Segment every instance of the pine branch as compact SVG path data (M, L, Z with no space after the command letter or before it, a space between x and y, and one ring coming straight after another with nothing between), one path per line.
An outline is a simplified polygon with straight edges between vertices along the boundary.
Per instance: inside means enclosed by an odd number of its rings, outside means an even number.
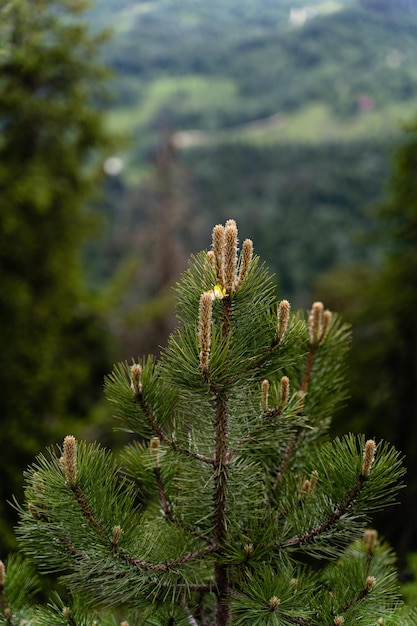
M341 613L347 612L349 608L350 608L355 604L359 603L362 600L368 596L372 588L372 585L367 585L366 587L359 592L355 598L353 598L347 602L345 604L341 609L340 612Z
M147 405L143 397L142 390L135 394L135 398L139 405L155 436L159 437L164 443L178 453L194 459L198 460L207 464L214 465L215 461L213 458L193 452L180 446L173 440L169 437L158 422L154 417L151 410Z
M132 557L121 551L119 553L122 559L126 562L141 570L158 571L168 571L185 564L193 560L197 560L204 556L205 554L213 552L217 549L217 545L213 544L186 554L179 558L168 561L153 564L143 560Z
M218 392L215 399L216 406L215 429L215 463L214 486L213 500L214 516L214 537L219 546L223 546L226 539L227 530L227 497L226 493L227 485L227 411L224 399ZM230 604L228 600L228 584L227 566L218 562L215 567L215 579L218 595L216 609L216 625L220 626L228 624L230 617Z
M354 485L340 505L336 507L326 520L301 535L296 536L283 542L280 546L282 548L298 545L302 545L311 541L315 538L335 525L346 512L356 499L363 487L367 479L365 474L361 473L358 477Z
M310 343L310 347L306 357L303 375L298 393L300 400L300 407L297 413L298 417L302 415L304 410L304 398L308 392L309 387L314 364L317 354L319 344L314 344ZM287 444L281 465L278 471L276 481L271 493L269 500L269 505L271 505L278 487L280 478L288 469L297 447L297 446L302 429L299 425L293 431Z
M85 516L88 520L99 536L100 536L108 541L108 535L104 529L97 520L89 504L85 495L82 491L79 486L75 485L70 485L70 487L75 496L77 501L81 508Z
M246 435L236 443L234 449L227 453L227 460L230 461L239 451L243 447L250 441L255 438L257 434L268 422L274 418L282 415L282 408L279 406L275 406L277 407L270 408L259 420L252 431Z
M201 533L197 527L185 523L174 515L169 504L162 477L160 468L156 467L154 470L154 476L163 512L166 519L180 528L187 531L192 534L198 539L202 540L209 544L214 545L214 540L210 537Z

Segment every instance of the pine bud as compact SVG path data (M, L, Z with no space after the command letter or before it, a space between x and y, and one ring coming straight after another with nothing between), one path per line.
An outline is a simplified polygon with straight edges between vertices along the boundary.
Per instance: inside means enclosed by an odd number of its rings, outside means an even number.
M133 392L136 397L141 395L142 391L142 368L139 364L135 364L131 366L131 388Z
M375 457L376 447L376 442L373 440L367 440L365 444L363 455L362 475L368 477L370 473Z
M261 389L262 393L261 398L262 409L265 411L269 410L268 409L268 405L269 391L270 386L269 381L265 379L263 381L261 385Z
M5 568L3 561L0 560L0 593L3 589L5 584L6 577L6 573Z
M345 620L344 619L342 616L337 616L334 620L334 622L335 626L341 626L343 625Z
M199 315L199 345L200 353L199 357L201 370L207 374L209 365L209 357L211 345L211 332L212 310L213 302L212 297L212 293L209 291L203 293L200 298Z
M126 621L122 621L120 624L120 626L129 626L129 623Z
M115 526L114 526L112 530L112 542L113 546L117 546L119 542L123 531L119 525Z
M269 601L269 610L272 612L274 612L278 607L280 603L280 601L276 596L272 596Z
M281 379L280 396L280 403L282 407L286 405L288 401L289 397L289 393L290 389L289 384L289 379L287 376L283 376Z
M211 266L215 271L216 267L216 264L214 252L211 250L207 252L207 257L209 262Z
M327 310L325 310L323 314L323 320L319 341L320 344L324 342L328 334L332 317L332 315L331 311Z
M249 560L249 559L253 552L253 545L251 544L246 544L244 547L245 557L245 561Z
M160 461L160 439L157 437L152 437L149 444L150 454L153 461L155 467L159 467Z
M376 582L376 578L373 576L368 576L366 580L366 590L369 591L375 586Z
M214 266L218 283L224 286L225 284L224 261L225 232L223 225L218 224L213 228L212 237L212 250L214 258Z
M366 548L371 555L373 553L376 546L378 535L377 531L374 529L366 529L363 535L363 542Z
M282 300L279 304L278 308L277 323L277 335L278 341L281 341L287 329L289 319L290 307L290 303L286 300Z
M377 624L378 626L382 626L384 624L384 620L383 618L379 618L377 622Z
M305 480L303 486L303 491L309 494L313 493L317 484L318 478L318 473L315 469L311 474L311 475L310 479Z
M242 245L242 249L240 265L240 271L238 280L238 284L241 284L246 277L249 271L253 256L253 243L251 239L246 239Z
M318 344L322 329L323 304L322 302L314 302L310 313L309 320L309 340L311 345Z
M69 608L70 607L65 607L62 609L62 613L65 619L70 620L72 616L71 611Z
M293 594L297 593L298 589L298 579L296 578L292 578L290 581L290 587Z
M238 233L236 223L234 220L227 220L224 231L225 235L224 254L224 261L225 281L224 286L227 292L230 293L235 289L236 279L237 257Z
M74 436L65 436L63 444L63 448L62 465L65 477L66 482L71 486L76 483L77 473L77 446L76 441Z

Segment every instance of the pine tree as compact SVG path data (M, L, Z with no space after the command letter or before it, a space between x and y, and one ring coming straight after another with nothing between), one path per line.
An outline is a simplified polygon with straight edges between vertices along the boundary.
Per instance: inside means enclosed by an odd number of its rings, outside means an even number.
M45 609L31 601L31 589L37 586L29 565L16 556L0 568L1 623L36 625L92 624L226 626L327 626L347 624L410 626L417 623L417 615L408 612L398 599L394 555L368 524L372 512L393 503L403 471L398 453L386 443L351 435L331 441L326 435L332 413L345 396L343 362L349 343L349 329L317 301L308 316L292 314L287 300L278 301L271 276L253 253L252 241L246 238L238 255L237 227L233 219L213 229L212 249L195 256L178 286L178 316L181 323L158 362L151 358L117 366L106 382L106 391L123 426L137 438L124 450L119 463L100 446L65 437L62 449L40 457L27 473L26 505L20 509L21 520L18 533L24 550L42 570L61 572L71 595L68 605L57 597Z
M104 96L106 70L97 58L103 36L90 33L82 19L82 11L88 6L84 0L0 0L0 324L2 335L2 348L0 352L0 373L2 429L0 435L3 462L0 471L0 547L8 542L7 529L11 528L10 509L2 504L21 488L22 472L41 446L56 440L57 416L68 418L88 410L100 393L101 368L110 361L105 338L104 325L93 309L81 277L79 254L91 225L86 206L97 187L101 164L111 144L99 106ZM97 364L91 358L92 352L96 354Z

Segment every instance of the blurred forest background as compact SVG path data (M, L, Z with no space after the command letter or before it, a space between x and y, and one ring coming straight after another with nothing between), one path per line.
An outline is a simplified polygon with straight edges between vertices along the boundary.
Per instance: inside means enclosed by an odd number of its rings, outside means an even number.
M349 372L351 400L334 421L333 433L358 432L393 442L406 456L407 488L401 492L401 505L375 522L397 551L406 577L408 555L417 551L417 272L417 0L257 0L98 0L92 5L81 0L0 0L0 319L2 339L0 354L1 414L0 527L2 551L13 545L11 494L22 500L22 471L46 445L59 441L69 432L117 446L124 437L113 433L111 410L101 399L102 380L113 362L160 350L175 322L172 289L190 254L208 246L212 225L236 218L242 237L252 237L256 251L276 274L279 293L296 307L307 308L318 298L353 324L354 338Z

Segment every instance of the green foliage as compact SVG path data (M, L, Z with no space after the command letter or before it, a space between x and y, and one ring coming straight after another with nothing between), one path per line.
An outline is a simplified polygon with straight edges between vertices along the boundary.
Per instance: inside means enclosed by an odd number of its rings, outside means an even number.
M370 513L392 504L404 472L397 452L388 444L350 435L330 441L327 434L331 414L344 397L343 364L349 340L348 328L316 301L308 318L303 313L290 316L288 301L278 302L270 275L256 257L252 258L252 242L246 239L238 258L236 225L231 219L224 227L214 227L212 253L195 256L178 286L180 326L159 359L118 366L107 380L106 390L119 418L137 438L121 455L120 464L98 445L75 441L70 435L65 438L60 458L52 449L47 457L41 455L26 475L26 505L20 508L19 537L24 550L43 571L58 571L75 600L71 624L85 624L83 614L89 607L106 615L132 615L133 623L161 625L209 624L220 626L255 624L313 626L360 622L368 626L376 622L410 626L417 623L417 618L403 607L397 594L393 554L372 529L366 532ZM4 593L1 610L15 610ZM33 611L32 626L45 623Z
M350 366L350 388L352 397L348 411L344 411L335 425L336 431L343 432L347 426L354 431L365 429L370 433L378 432L405 454L409 487L402 497L401 516L385 516L381 523L405 565L406 554L417 546L416 531L412 523L403 527L400 520L414 516L417 488L413 470L417 463L416 445L417 401L417 337L414 312L417 306L417 221L416 186L417 154L416 127L415 123L410 126L402 144L397 147L387 200L378 209L378 231L369 243L370 253L377 247L383 251L378 267L361 266L335 272L322 279L318 287L319 292L355 326L356 330Z
M11 516L4 502L21 489L21 471L40 446L56 437L57 419L86 412L96 399L100 379L109 357L105 327L95 312L82 285L79 263L79 250L92 224L85 205L97 185L103 151L108 149L109 141L98 106L103 99L104 69L96 58L101 38L88 33L79 16L86 3L61 0L25 2L13 0L1 5L0 60L0 188L1 201L0 224L0 323L4 339L0 359L0 383L2 390L2 423L1 444L4 456L1 471L1 525L2 544L10 530L2 523Z
M279 112L293 114L308 103L322 103L329 107L328 114L336 116L341 123L360 114L360 99L365 95L373 108L381 111L394 102L412 102L416 77L412 59L415 54L417 21L415 8L409 11L398 5L382 12L361 6L354 2L310 2L307 23L298 28L289 24L290 11L298 8L294 2L263 2L261 6L255 1L201 4L186 0L170 0L136 5L127 2L120 14L116 36L106 50L106 58L118 71L116 92L120 95L115 113L128 113L132 124L148 135L164 123L180 129L199 128L211 130L228 128ZM113 24L109 2L101 1L92 15L92 21L108 19ZM139 76L141 80L140 88L135 84Z

